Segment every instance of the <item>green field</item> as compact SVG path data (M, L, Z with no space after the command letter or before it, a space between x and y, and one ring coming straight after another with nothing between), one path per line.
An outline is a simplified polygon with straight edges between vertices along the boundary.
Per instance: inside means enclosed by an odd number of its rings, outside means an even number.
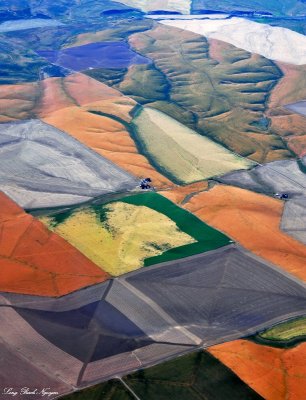
M64 400L134 400L134 398L122 384L119 380L110 380L110 381L91 387L82 391L76 392L72 394L66 396L60 397Z
M113 276L118 276L142 267L162 262L174 260L211 250L227 245L231 242L227 236L207 225L192 214L176 205L164 197L154 192L148 192L130 196L101 205L81 206L52 214L41 216L40 220L50 229L62 237L84 254L97 265Z
M281 347L290 347L298 344L306 340L306 317L302 317L300 318L294 319L277 325L261 333L257 336L259 340L262 340L272 342L276 345L278 345Z
M203 222L195 216L187 211L177 206L169 200L159 194L151 192L149 193L136 195L124 198L122 201L130 204L139 205L143 205L159 212L167 216L174 221L180 230L194 238L197 242L191 244L175 248L165 251L162 255L146 259L143 266L147 266L189 256L203 252L216 249L230 243L231 241L228 237Z
M300 318L293 319L283 323L278 324L254 336L250 337L250 340L260 344L267 345L274 347L283 348L290 348L296 346L301 343L306 341L306 317L298 317Z
M302 336L306 336L306 318L298 318L275 326L267 330L260 334L260 336L266 339L273 340L290 340Z

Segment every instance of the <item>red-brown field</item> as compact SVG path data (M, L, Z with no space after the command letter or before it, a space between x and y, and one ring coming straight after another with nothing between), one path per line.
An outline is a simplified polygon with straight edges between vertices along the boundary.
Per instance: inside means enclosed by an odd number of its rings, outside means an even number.
M218 185L208 191L199 194L191 198L185 207L207 223L223 232L252 252L270 261L290 273L301 279L306 280L306 270L305 266L306 256L306 249L304 245L288 236L280 230L280 223L283 207L283 203L276 199L239 188L228 186Z
M260 345L244 340L238 340L236 341L222 344L210 348L209 352L227 366L243 380L247 384L258 393L266 400L301 400L306 398L306 366L305 362L306 354L306 342L294 348L290 349L279 349Z
M33 217L25 212L4 194L0 192L0 291L47 296L60 296L89 285L105 281L110 276L99 268L63 239L46 229L44 225Z

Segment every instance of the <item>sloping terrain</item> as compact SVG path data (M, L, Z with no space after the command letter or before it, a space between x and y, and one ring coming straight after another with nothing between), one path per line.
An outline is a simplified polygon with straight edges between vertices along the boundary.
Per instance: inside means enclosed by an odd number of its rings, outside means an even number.
M149 176L153 179L155 185L168 185L170 182L160 174L154 170L145 157L139 154L135 144L128 131L127 122L131 121L130 113L135 105L133 100L124 96L119 92L93 79L81 74L76 74L63 79L58 79L54 82L45 81L45 91L37 111L44 121L68 133L87 146L115 163L132 174L140 177ZM66 107L60 104L64 102Z
M119 2L133 7L138 8L146 12L155 11L171 11L178 12L184 14L189 14L192 0L156 0L153 2L149 0L120 0Z
M151 99L147 104L162 111L204 135L209 137L236 153L259 162L292 157L290 153L279 136L271 133L268 123L265 118L266 102L271 91L281 76L281 72L273 62L262 57L228 45L223 48L222 58L219 62L211 58L209 53L210 47L206 39L193 33L166 26L159 25L152 30L130 36L130 42L135 50L153 60L155 68L167 78L167 99L160 100ZM133 77L129 73L129 83L131 86ZM122 82L118 87L125 89ZM130 96L132 91L129 87Z
M59 393L64 393L71 390L69 385L54 377L50 377L48 373L38 368L15 351L13 351L5 344L1 342L0 346L1 354L1 359L5 367L1 368L0 375L0 379L3 386L1 394L1 398L10 397L19 398L23 396L27 396L25 388L35 388L39 389L39 393L27 395L36 400L42 398L40 391L43 391L45 397L47 396L53 398ZM14 371L14 388L12 388L12 371Z
M0 298L0 335L11 352L17 352L27 361L70 386L69 392L96 382L123 375L196 349L201 345L215 344L229 339L256 332L284 319L305 314L305 287L298 281L287 276L236 246L232 245L180 261L174 261L138 271L116 279L55 299L9 294L2 294ZM198 387L207 390L210 386L200 382ZM32 371L27 369L25 376Z
M100 269L64 240L55 234L47 230L44 225L25 212L0 191L1 204L0 215L1 234L0 239L0 291L39 295L44 296L59 296L89 285L106 280L109 275Z
M305 116L296 113L287 109L286 106L306 99L306 69L305 65L299 66L281 63L277 63L283 74L282 78L274 88L271 93L266 114L270 121L271 125L271 131L281 136L287 143L290 149L299 156L302 156L306 154L306 129L305 124L306 120Z
M0 243L0 398L34 399L66 397L87 400L305 400L306 236L306 180L306 129L304 107L306 99L305 0L238 1L185 0L1 0L0 9ZM140 190L140 181L150 176L152 182L150 190ZM25 387L35 391L29 397L22 394Z
M220 399L225 396L229 400L241 400L245 399L254 400L259 400L262 398L246 385L230 370L212 356L206 352L202 351L180 357L175 360L165 362L159 365L129 375L123 378L124 383L128 385L140 399L153 400L159 399L163 400L174 398L181 400L211 400ZM114 400L119 398L118 389L124 392L124 387L122 383L118 381L110 381L82 391L63 397L64 400L90 400L100 396L102 398L108 396L112 388L115 393L109 398ZM124 398L119 397L123 400L130 399L126 393Z
M0 179L1 189L20 205L27 209L59 206L83 202L100 195L109 193L125 191L136 187L137 182L133 177L121 170L116 166L64 133L38 120L28 120L24 122L3 124L0 125L0 160L2 167L0 173Z
M170 26L193 32L209 38L213 38L227 42L237 47L253 53L259 54L269 59L281 61L287 63L301 65L306 64L306 51L305 53L306 40L305 36L286 28L278 27L273 27L267 24L259 23L242 18L235 17L228 19L218 19L214 20L206 19L200 20L196 19L192 20L164 20L160 23Z
M183 326L195 335L203 340L203 345L208 346L220 341L230 340L236 335L245 336L253 330L260 330L263 326L276 321L281 310L283 320L289 317L291 312L295 313L301 307L300 316L305 305L305 285L299 283L300 291L295 287L298 283L282 274L276 269L272 269L261 260L252 256L235 245L233 245L186 259L178 266L175 261L165 265L140 270L137 274L119 278L137 289L167 312L179 325Z
M227 366L245 382L265 399L270 400L288 399L289 400L299 400L305 397L306 370L305 365L306 342L294 348L286 350L263 346L244 340L235 341L235 342L225 343L211 348L209 352Z
M270 261L291 274L305 281L306 277L305 263L306 251L305 246L284 233L280 229L280 224L283 208L283 204L280 200L272 198L246 190L230 186L218 185L210 190L194 196L185 204L185 207L207 223L220 230L249 250L258 255Z
M28 119L34 117L33 109L36 101L39 97L39 86L37 82L33 83L14 85L0 85L0 122L6 122L13 121L21 119Z
M123 42L97 42L80 46L76 46L58 51L46 50L37 52L39 55L45 58L52 63L74 71L83 71L94 68L122 68L137 64L147 64L151 61L144 57L139 55L130 49L128 44Z
M0 68L1 66L0 84L17 84L25 82L34 82L38 80L41 68L49 64L46 60L36 54L33 50L29 49L17 42L12 42L5 37L2 33L0 36Z
M306 335L306 317L300 317L302 318L293 319L274 326L259 334L254 338L264 339L267 343L267 345L269 341L273 346L288 347L292 347L296 344L301 341L305 341Z
M226 171L246 169L254 165L251 161L238 156L232 153L225 148L204 137L165 114L160 111L149 108L143 108L133 120L135 127L135 134L144 152L156 167L173 181L184 184L207 179L216 176L220 175Z
M194 242L193 238L179 231L174 221L155 211L145 206L139 207L119 202L115 202L98 209L84 209L72 214L65 220L58 223L51 217L41 219L47 226L77 248L90 259L109 273L116 276L142 267L145 258L156 256L171 248L185 245ZM106 212L105 221L100 217Z
M250 171L242 172L237 171L226 175L218 179L222 182L251 190L268 194L280 196L284 194L288 197L285 203L280 225L281 229L306 245L306 228L305 224L306 208L306 175L304 172L304 167L301 161L290 161L286 160L273 162L262 166L258 166Z
M302 101L287 105L286 108L287 109L296 113L300 114L304 116L306 116L306 101L304 100Z
M214 230L184 210L176 206L168 200L155 193L144 193L130 196L100 206L98 205L54 214L49 216L41 217L41 221L50 229L58 234L78 249L90 259L112 275L118 276L144 266L188 256L229 244L229 239L221 233Z
M209 10L215 10L235 12L239 13L248 12L252 14L255 12L259 14L271 13L274 15L286 15L290 16L301 15L306 15L306 7L304 3L298 0L269 0L268 2L264 0L257 0L251 3L247 0L221 0L217 2L213 0L192 0L192 7L193 11L200 11L204 9Z
M24 20L24 21L20 20L14 21L7 21L0 24L0 33L5 32L10 32L14 31L30 29L43 27L50 26L56 26L61 25L61 23L55 20L43 19L35 18L37 19Z
M35 84L15 85L6 85L0 86L0 121L4 122L32 118L40 118L50 125L72 136L80 142L136 177L151 177L155 186L166 187L172 183L152 167L144 155L140 155L129 131L129 123L132 118L130 113L136 104L132 99L122 95L119 91L111 88L83 74L73 74L63 78L49 78ZM7 109L7 103L11 105Z

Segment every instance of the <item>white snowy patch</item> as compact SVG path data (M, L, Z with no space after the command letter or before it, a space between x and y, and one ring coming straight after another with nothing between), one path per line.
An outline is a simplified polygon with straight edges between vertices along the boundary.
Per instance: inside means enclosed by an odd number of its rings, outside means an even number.
M230 17L230 15L228 14L195 14L191 15L189 14L185 15L179 14L150 14L145 16L148 18L158 20L186 20L207 19L226 19Z
M214 20L166 20L160 21L160 23L196 33L204 36L208 38L214 38L226 42L250 52L259 54L269 59L275 60L297 65L301 65L306 64L306 36L295 32L285 28L276 27L251 21L243 18L234 17L230 19Z
M116 0L119 2L132 7L138 8L145 12L161 10L166 11L174 11L179 12L183 14L189 14L191 6L191 0Z

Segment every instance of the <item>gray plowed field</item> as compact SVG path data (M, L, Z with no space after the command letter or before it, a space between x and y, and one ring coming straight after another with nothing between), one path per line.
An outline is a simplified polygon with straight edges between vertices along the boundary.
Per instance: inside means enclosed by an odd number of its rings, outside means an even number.
M136 180L118 167L86 147L73 138L57 129L46 124L39 120L30 120L20 123L6 123L0 125L0 161L1 165L0 176L1 189L20 205L27 209L59 206L80 203L102 194L125 191L134 188L137 184Z
M199 348L250 335L271 325L306 313L306 292L304 284L235 245L231 245L177 261L168 262L134 272L108 282L87 288L60 298L47 298L3 293L0 297L0 334L6 349L5 357L1 359L0 370L9 368L12 374L18 360L14 354L18 354L30 365L25 370L21 382L37 367L42 375L42 382L55 382L60 393L72 391L74 387L80 387L126 374L130 372ZM65 382L65 387L60 385L60 381Z

